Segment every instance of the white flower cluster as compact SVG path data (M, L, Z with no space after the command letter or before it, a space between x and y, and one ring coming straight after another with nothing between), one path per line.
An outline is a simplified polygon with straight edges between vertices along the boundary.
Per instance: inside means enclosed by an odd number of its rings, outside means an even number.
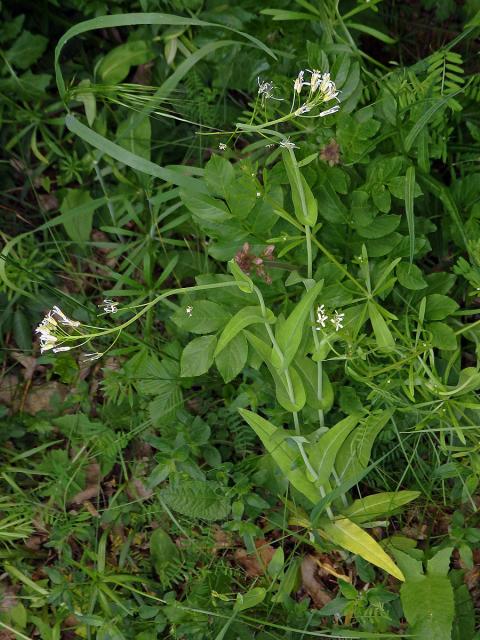
M104 312L107 313L115 314L118 310L118 304L113 301L114 300L108 299L104 299L102 304L97 306L103 308Z
M296 96L300 97L304 87L309 87L308 95L305 102L295 110L294 115L301 116L312 111L316 107L322 104L338 98L339 92L336 87L335 83L331 78L329 72L323 73L314 69L315 70L301 70L294 81L294 96L292 104L292 111ZM322 111L313 117L323 117L335 113L340 109L339 105L334 106ZM305 71L311 73L309 82L305 80Z
M34 332L40 335L40 346L42 354L51 349L55 353L70 350L71 347L65 346L59 346L69 334L62 329L62 327L78 327L80 322L72 320L65 315L58 306L54 306L47 314Z
M322 303L317 309L317 313L316 320L317 326L314 328L318 331L325 327L328 320L332 323L334 327L337 332L343 328L343 323L345 315L344 313L339 313L336 309L333 316L329 317L325 311L325 307Z

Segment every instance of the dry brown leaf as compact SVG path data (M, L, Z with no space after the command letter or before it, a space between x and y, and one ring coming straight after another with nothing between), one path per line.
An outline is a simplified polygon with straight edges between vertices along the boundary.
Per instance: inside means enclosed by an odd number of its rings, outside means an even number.
M24 412L35 415L41 411L58 410L58 403L64 401L68 393L68 386L55 381L51 381L40 385L31 387L29 392L26 397L23 407Z
M100 490L100 485L91 486L79 492L70 500L70 504L81 504L97 496Z
M248 576L253 577L263 576L275 552L275 549L263 539L261 539L254 542L257 550L257 554L248 554L245 548L237 549L234 555L235 560L243 567Z
M35 370L37 366L37 359L32 356L28 356L19 352L12 352L11 356L24 367L23 376L25 380L32 380Z
M317 558L312 555L308 555L302 560L301 573L303 587L310 597L314 606L317 608L321 608L332 600L332 596L320 579L318 571L318 565Z

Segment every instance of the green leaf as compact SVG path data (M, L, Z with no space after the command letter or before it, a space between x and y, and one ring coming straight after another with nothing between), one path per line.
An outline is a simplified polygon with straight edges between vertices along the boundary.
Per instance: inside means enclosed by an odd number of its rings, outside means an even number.
M315 301L323 286L323 280L318 282L304 294L303 298L297 303L294 309L278 330L276 337L279 347L283 355L283 362L279 362L279 357L275 350L272 351L272 359L277 367L287 367L296 355L302 339L304 326L306 320Z
M427 571L428 575L447 576L450 568L450 561L453 551L453 547L446 547L436 552L434 556L427 561Z
M403 574L393 561L373 538L357 525L345 517L333 521L323 520L320 525L321 531L327 539L352 553L359 555L368 562L379 567L399 580L404 581L405 579Z
M270 309L266 309L266 317L263 317L261 306L245 306L230 319L220 336L215 352L216 357L240 331L250 325L259 323L263 324L266 322L270 324L275 323L275 317Z
M434 321L442 320L447 317L453 314L459 307L458 303L450 297L439 294L431 294L426 297L426 304L425 317L427 320Z
M318 490L315 486L308 478L305 471L298 466L298 460L299 454L298 447L288 440L294 433L274 426L268 421L254 413L245 409L239 409L240 413L245 420L253 429L262 442L265 448L270 454L285 476L295 488L310 500L314 504L319 501L320 495Z
M25 29L15 42L5 54L5 57L10 64L23 70L27 69L37 61L44 52L48 44L48 40L45 36L39 35L34 35Z
M171 483L165 488L160 491L160 496L171 509L191 518L196 518L209 521L225 519L230 514L230 501L226 494L225 487L218 482L199 480L188 480L178 479Z
M370 520L374 520L380 517L392 514L404 505L416 499L421 494L416 491L399 491L395 492L385 492L364 497L356 500L348 507L341 510L344 515L358 523L366 522Z
M415 184L415 166L409 166L406 171L405 190L404 194L405 204L405 209L409 233L409 259L411 265L413 261L415 243L415 225L414 206Z
M348 481L360 476L367 467L369 463L372 449L375 439L391 418L394 412L394 409L386 409L377 414L371 413L349 437L343 444L338 453L335 465L338 474L342 481Z
M283 150L282 155L288 178L290 183L292 200L294 205L295 214L299 222L304 225L315 226L318 214L318 208L317 203L307 182L301 173L294 155L293 150Z
M76 215L63 222L67 235L75 242L82 243L89 241L92 229L93 213L92 206L94 202L87 190L79 189L68 189L67 193L62 202L60 209L62 213L66 214L75 209Z
M390 350L395 347L395 341L388 327L386 322L381 314L375 304L369 301L368 304L368 310L369 316L377 343L379 349Z
M407 580L400 590L401 600L405 616L409 624L408 633L422 640L451 640L451 633L454 614L454 596L451 584L447 576L427 575L414 580Z
M217 342L216 336L204 336L193 339L184 349L181 358L181 371L180 375L183 377L193 377L202 375L207 372L210 367L213 363L215 349Z
M425 325L425 329L431 333L432 337L431 341L433 346L439 349L449 351L454 351L458 345L457 338L453 329L448 324L439 322L432 322Z
M246 593L242 594L238 593L236 601L234 605L234 612L240 612L254 607L261 603L265 599L266 593L265 588L261 587L254 587Z
M215 363L225 383L229 382L237 376L242 371L245 366L248 354L248 345L244 334L240 331L215 358Z
M401 285L410 290L420 290L426 288L427 284L423 277L422 271L414 264L408 264L403 262L397 265L396 274Z
M228 262L229 268L237 283L240 290L245 293L252 293L254 290L254 284L250 277L242 271L234 259L233 259Z
M261 358L266 364L271 374L275 384L276 398L280 405L289 412L297 412L301 410L305 404L306 400L306 393L301 378L296 369L292 366L286 370L281 372L275 367L272 361L272 353L270 347L262 340L250 332L245 330L245 335ZM289 391L286 379L287 371L290 379L292 389Z
M91 128L95 120L96 116L96 101L95 94L88 88L92 85L89 79L84 79L79 83L78 87L85 87L85 93L76 93L76 98L83 103L84 108L88 123Z
M116 135L116 139L119 145L133 154L150 161L151 126L148 117L137 123L136 113L131 113L126 118L122 119L117 129Z
M150 43L143 39L128 42L118 46L111 50L102 60L97 70L99 76L103 83L108 84L116 84L122 81L126 78L130 71L131 66L143 64L153 59L154 55Z
M234 169L231 163L223 157L216 155L212 155L205 168L205 172L204 176L210 192L213 195L219 196L226 199L229 191L229 188L235 177Z
M369 26L362 23L347 22L346 25L349 28L357 30L377 39L386 44L395 44L396 40L388 35L374 28Z
M226 309L222 305L206 300L196 300L190 305L185 305L181 307L173 314L172 319L175 324L183 330L196 334L206 334L215 332L225 326L231 316ZM187 307L190 309L187 314Z
M322 374L322 396L320 401L317 396L318 388L318 365L309 358L304 356L297 355L295 359L295 365L301 377L306 394L306 401L309 407L317 410L320 409L327 413L331 408L334 401L334 391L327 374L323 369Z
M73 115L70 114L65 117L65 125L70 131L80 137L84 141L115 159L119 162L128 166L136 170L172 183L188 189L192 193L205 192L205 187L204 183L183 173L172 168L164 168L137 155L132 153L94 131L77 120Z
M167 566L174 560L179 557L180 553L178 548L168 534L162 528L156 528L153 532L150 538L150 554L152 559L152 563L156 571L160 575L162 575Z
M187 192L182 190L180 195L183 203L198 221L218 224L230 220L232 216L223 201L204 194Z
M334 467L338 451L348 436L358 423L358 416L348 416L342 420L328 430L316 443L304 446L313 469L318 475L317 483L320 487L327 483Z
M381 238L390 234L399 226L401 220L401 216L391 215L382 215L376 217L372 222L364 226L357 224L355 225L355 229L362 238L373 239Z

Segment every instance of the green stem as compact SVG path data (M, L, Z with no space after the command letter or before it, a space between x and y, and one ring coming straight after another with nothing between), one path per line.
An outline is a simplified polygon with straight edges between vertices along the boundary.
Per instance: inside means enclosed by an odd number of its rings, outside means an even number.
M266 319L266 309L262 293L255 285L254 290L258 298L260 305L262 314L265 319L264 324L273 347L282 363L284 360L284 356L277 342L270 325ZM290 402L295 403L295 396L290 374L287 366L284 370L284 374L287 388L287 391ZM296 434L300 435L300 427L298 415L298 412L292 411Z

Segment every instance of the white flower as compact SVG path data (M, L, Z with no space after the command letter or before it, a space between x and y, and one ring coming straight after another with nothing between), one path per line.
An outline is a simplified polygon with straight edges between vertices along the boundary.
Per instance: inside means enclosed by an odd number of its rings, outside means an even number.
M278 145L284 148L291 149L298 148L296 144L290 141L290 138L284 138Z
M65 315L58 306L54 306L46 315L42 321L35 330L35 333L39 334L40 348L42 354L51 349L56 353L58 349L65 350L65 348L57 347L59 340L64 340L67 335L60 327L60 325L75 327L79 326L80 322L72 320Z
M256 192L256 197L259 198L261 197L261 192Z
M324 101L329 101L337 97L339 93L334 82L330 78L330 73L324 73L320 82L319 86L319 90L322 95Z
M323 304L317 308L317 315L316 322L323 328L324 328L327 320L328 320L328 316L325 312L325 309ZM316 328L317 332L321 329L318 325Z
M108 299L104 299L102 305L98 305L102 307L105 313L110 313L115 314L118 310L118 304L113 301L114 300Z
M53 314L57 315L60 319L61 324L65 325L70 326L76 327L80 325L80 321L74 321L69 318L62 312L58 306L54 306L52 310L48 315L53 315Z
M63 346L65 347L61 347L53 348L53 352L56 353L61 352L65 352L71 350L71 347L67 346Z
M308 85L308 83L304 81L304 72L302 69L298 74L298 75L294 82L294 91L299 94L300 94L304 85Z
M324 117L335 113L340 109L340 105L336 105L331 108L321 112L319 115L319 117Z
M311 73L311 77L310 82L311 92L313 93L316 91L320 84L322 77L322 75L320 71L314 69Z
M219 143L218 148L221 151L225 151L227 149L227 145L224 143Z
M103 354L98 352L94 352L92 353L88 353L84 354L84 358L83 358L85 362L88 361L93 361L99 359Z
M338 333L339 329L343 328L343 322L345 315L344 313L338 313L336 309L335 312L334 316L330 319L335 328L335 329Z
M193 307L189 305L190 306L187 306L185 310L186 314L188 317L192 317L193 309Z
M304 104L296 110L295 113L296 116L301 115L310 111L311 109L311 108L308 104Z

